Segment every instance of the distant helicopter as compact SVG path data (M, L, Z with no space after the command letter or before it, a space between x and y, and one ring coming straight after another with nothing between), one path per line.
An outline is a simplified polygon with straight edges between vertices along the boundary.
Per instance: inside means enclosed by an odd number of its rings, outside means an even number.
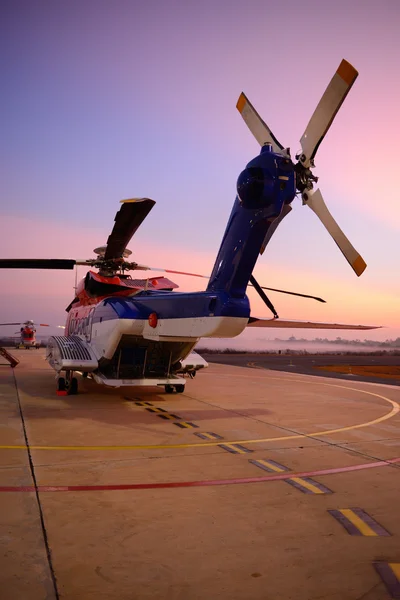
M21 325L20 330L14 333L18 333L20 337L15 343L15 348L22 348L29 349L34 348L38 349L41 345L41 342L36 339L36 326L41 327L51 327L47 324L35 324L33 320L28 320L22 323L15 322L11 323L0 323L0 326L8 326ZM65 329L65 326L52 326L64 329Z
M64 336L51 336L47 344L47 359L58 375L58 394L77 394L78 381L74 373L90 374L96 382L112 387L129 386L163 386L166 393L184 392L186 380L180 374L185 371L194 373L201 358L192 351L199 339L205 337L231 338L239 335L247 326L326 329L374 329L374 326L352 325L281 320L264 291L252 274L259 254L263 252L281 220L291 211L291 204L297 194L301 195L303 204L308 205L320 219L358 276L364 271L367 265L343 233L326 207L320 191L312 188L317 179L312 172L316 152L358 74L352 65L343 60L322 97L301 139L302 150L293 163L289 151L280 144L243 93L236 106L262 149L260 154L249 162L236 181L237 196L205 291L188 293L175 292L177 285L164 276L133 280L127 272L148 270L199 276L203 275L150 267L127 260L131 252L125 248L156 202L148 198L137 198L123 201L107 244L95 250L96 258L86 260L44 259L0 259L0 268L57 269L72 269L77 265L97 268L99 272L89 271L77 287L75 297L66 309L68 314ZM260 319L252 316L246 290L249 284L254 287L273 314L274 319Z

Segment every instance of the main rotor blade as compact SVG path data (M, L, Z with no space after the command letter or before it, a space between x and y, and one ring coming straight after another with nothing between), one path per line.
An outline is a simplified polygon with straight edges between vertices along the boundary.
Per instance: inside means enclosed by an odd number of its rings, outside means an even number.
M0 326L9 326L20 325L23 323L17 322L13 323L0 323Z
M147 270L158 271L188 276L192 276L202 278L209 279L209 277L204 275L192 273L178 271L158 268L151 267L143 265L137 265L135 270ZM277 292L306 298L313 299L326 304L326 301L319 297L298 293L283 290L264 286L258 286L263 290L268 290ZM252 287L256 287L250 283L249 286Z
M265 145L267 143L272 144L273 150L276 153L282 153L287 154L283 147L257 112L242 91L237 103L237 108L241 114L241 115L251 132L261 146Z
M299 161L306 167L310 167L311 161L314 157L320 144L330 127L336 115L357 77L358 73L354 67L345 60L342 60L335 74L326 89L309 122L301 139L302 154Z
M273 235L281 221L289 214L292 209L291 205L285 203L280 214L272 223L269 227L260 250L261 255L265 252L266 247Z
M308 205L311 210L315 213L332 237L350 265L358 276L362 274L366 267L366 263L347 238L329 211L323 199L321 192L318 188L316 191L308 190L303 193L303 197L304 203Z
M253 275L251 275L250 280L250 281L252 285L256 290L259 295L266 305L270 310L273 314L275 319L279 318L279 317L275 308L270 300L263 290L263 289L258 283Z
M70 259L0 259L0 268L19 269L56 269L73 270L73 269L77 261Z
M137 264L134 270L142 270L146 271L147 270L164 272L169 273L196 277L210 279L208 278L210 277L199 274L192 273L166 269L161 268L157 268L144 265Z
M155 201L147 198L138 198L121 201L122 206L115 216L115 223L112 231L107 241L107 246L104 258L105 260L117 258L121 258L127 245L136 231L155 204Z
M291 292L273 288L265 287L261 286L262 289L266 289L268 290L286 294L302 297L306 298L313 299L322 303L327 303L324 299L310 295L306 295L304 294Z

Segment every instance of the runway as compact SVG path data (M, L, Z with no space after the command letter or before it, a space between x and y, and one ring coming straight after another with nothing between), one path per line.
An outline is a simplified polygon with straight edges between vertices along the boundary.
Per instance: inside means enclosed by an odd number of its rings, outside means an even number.
M108 390L80 377L80 395L56 397L54 373L44 360L44 351L13 351L21 363L15 368L0 366L0 511L2 523L0 599L132 600L151 599L184 600L218 598L233 600L268 600L296 598L302 600L381 600L400 597L400 516L397 508L400 485L400 391L396 385L372 384L349 378L331 378L265 369L250 359L251 367L214 364L187 382L184 394L165 395L162 390L125 388Z
M358 381L389 384L400 386L400 356L390 355L355 355L311 354L307 355L293 354L262 354L258 353L228 354L209 354L200 352L207 362L236 366L266 369L270 370L321 376L336 379L346 379L350 381ZM364 366L366 372L376 370L376 374L370 376L358 374L358 366ZM384 366L388 366L387 370L396 373L389 376L379 376L379 371ZM341 374L331 370L339 365L343 367Z

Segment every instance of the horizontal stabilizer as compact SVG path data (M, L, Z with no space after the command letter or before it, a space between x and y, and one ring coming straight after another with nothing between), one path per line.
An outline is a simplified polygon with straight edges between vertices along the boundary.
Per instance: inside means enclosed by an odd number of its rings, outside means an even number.
M296 321L277 319L261 319L250 317L247 327L262 327L285 328L296 328L319 329L331 329L354 330L368 330L381 328L381 326L358 325L336 324L332 323Z

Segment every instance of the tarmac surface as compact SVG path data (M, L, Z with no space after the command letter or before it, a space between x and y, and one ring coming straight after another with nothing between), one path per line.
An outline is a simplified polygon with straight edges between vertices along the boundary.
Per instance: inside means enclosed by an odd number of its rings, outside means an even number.
M213 364L188 382L184 393L169 395L155 388L122 388L113 391L81 378L79 396L56 396L54 373L44 360L44 350L11 351L21 362L15 369L0 365L0 523L0 600L111 600L201 600L205 599L248 600L383 600L400 597L400 525L399 502L400 480L400 390L395 386L255 368Z

